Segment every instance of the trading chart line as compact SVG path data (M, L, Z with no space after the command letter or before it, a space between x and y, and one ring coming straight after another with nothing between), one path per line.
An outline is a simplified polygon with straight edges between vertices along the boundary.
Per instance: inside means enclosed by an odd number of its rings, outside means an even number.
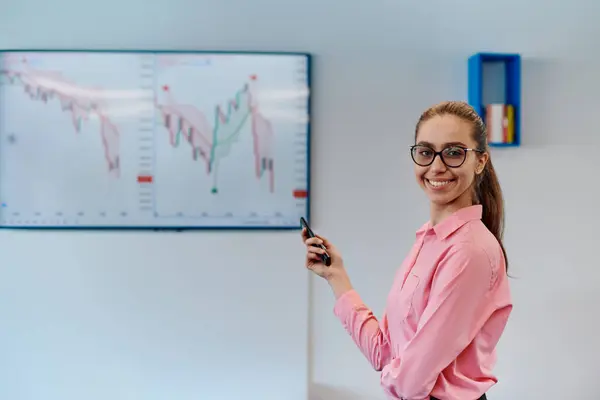
M104 151L104 155L109 173L120 177L119 132L117 127L108 116L103 103L97 100L102 89L84 89L67 80L59 72L35 70L27 65L27 59L23 58L21 62L22 66L19 70L11 69L0 69L0 78L5 78L9 84L22 86L23 90L32 100L41 101L46 104L53 99L57 99L62 111L70 113L73 128L77 134L81 132L82 122L90 120L91 116L95 115L100 123L100 132Z
M162 119L161 124L168 130L171 147L180 147L185 140L191 147L193 161L204 160L206 172L213 179L211 193L219 193L218 172L220 164L229 155L234 144L239 140L245 126L249 123L253 144L254 169L257 180L261 180L267 174L269 191L274 193L274 159L272 151L273 129L270 121L261 113L251 85L257 80L256 75L251 75L248 81L227 102L225 108L220 105L215 106L211 124L204 112L192 105L177 103L168 85L161 86L164 96L164 104L159 103L156 94L154 100L156 109L160 111ZM100 124L100 131L106 163L110 173L120 177L120 156L119 152L120 136L119 130L109 117L106 110L107 106L101 99L101 89L81 87L68 80L59 72L34 69L27 64L27 59L23 58L18 69L0 69L0 77L6 77L8 83L21 86L26 94L34 101L41 101L46 104L53 99L58 100L61 110L70 114L72 124L76 133L80 133L83 121L89 121L92 116L96 116Z
M273 131L271 123L261 113L253 93L251 83L245 83L228 102L224 110L219 104L215 107L212 127L203 111L192 105L176 103L168 85L161 86L165 96L165 103L160 105L157 98L154 103L161 113L162 123L169 133L170 144L174 147L179 147L184 139L191 147L193 161L204 160L206 173L213 177L212 193L218 193L218 170L220 162L228 156L233 145L239 138L245 124L250 120L254 154L256 178L260 180L267 172L270 192L274 192L274 164L272 152ZM253 74L249 80L253 82L258 78Z

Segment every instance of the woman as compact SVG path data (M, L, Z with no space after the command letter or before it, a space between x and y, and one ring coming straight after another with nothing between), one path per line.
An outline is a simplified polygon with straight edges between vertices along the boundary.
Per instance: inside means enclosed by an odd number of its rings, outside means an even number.
M423 112L416 126L415 143L411 150L416 180L430 201L430 221L417 231L415 244L397 274L388 297L385 313L379 323L352 287L339 251L323 237L309 238L303 230L303 239L307 247L306 267L329 282L336 298L334 312L359 348L376 370L381 372L381 385L390 399L422 400L426 399L459 400L486 399L485 392L498 381L491 371L495 363L495 348L507 322L512 306L507 276L506 253L502 244L503 224L503 199L497 176L490 160L486 140L486 126L471 106L462 102L444 102ZM323 244L333 260L327 268L318 257L324 251L315 244Z

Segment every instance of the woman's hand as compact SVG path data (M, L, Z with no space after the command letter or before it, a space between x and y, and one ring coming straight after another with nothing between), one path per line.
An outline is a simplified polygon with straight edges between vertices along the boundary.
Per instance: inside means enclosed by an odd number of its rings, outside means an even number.
M347 291L352 289L352 285L344 267L342 256L335 246L323 237L318 235L312 238L308 237L306 229L302 230L302 238L307 249L306 260L306 267L317 275L327 280L333 290L336 297L337 298ZM319 256L326 251L331 258L331 266L326 266ZM318 244L322 244L327 250L323 250Z

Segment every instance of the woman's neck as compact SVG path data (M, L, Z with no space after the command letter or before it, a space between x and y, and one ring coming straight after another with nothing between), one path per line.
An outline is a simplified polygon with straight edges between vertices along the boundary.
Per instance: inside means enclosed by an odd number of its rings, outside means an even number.
M474 204L471 197L465 197L461 196L454 201L450 203L441 205L433 203L430 204L430 220L433 226L437 225L449 216L453 214L457 211L463 208L471 206Z

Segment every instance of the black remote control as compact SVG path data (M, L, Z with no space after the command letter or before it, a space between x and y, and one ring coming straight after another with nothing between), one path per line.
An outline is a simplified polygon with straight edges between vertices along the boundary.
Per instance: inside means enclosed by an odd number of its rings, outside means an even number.
M316 236L309 226L306 220L302 217L300 219L301 226L306 229L307 233L310 238L312 238ZM323 262L326 266L330 266L331 264L331 258L327 252L323 254L320 254L320 257ZM326 251L327 250L323 244L319 244L321 245L314 245L321 248Z

